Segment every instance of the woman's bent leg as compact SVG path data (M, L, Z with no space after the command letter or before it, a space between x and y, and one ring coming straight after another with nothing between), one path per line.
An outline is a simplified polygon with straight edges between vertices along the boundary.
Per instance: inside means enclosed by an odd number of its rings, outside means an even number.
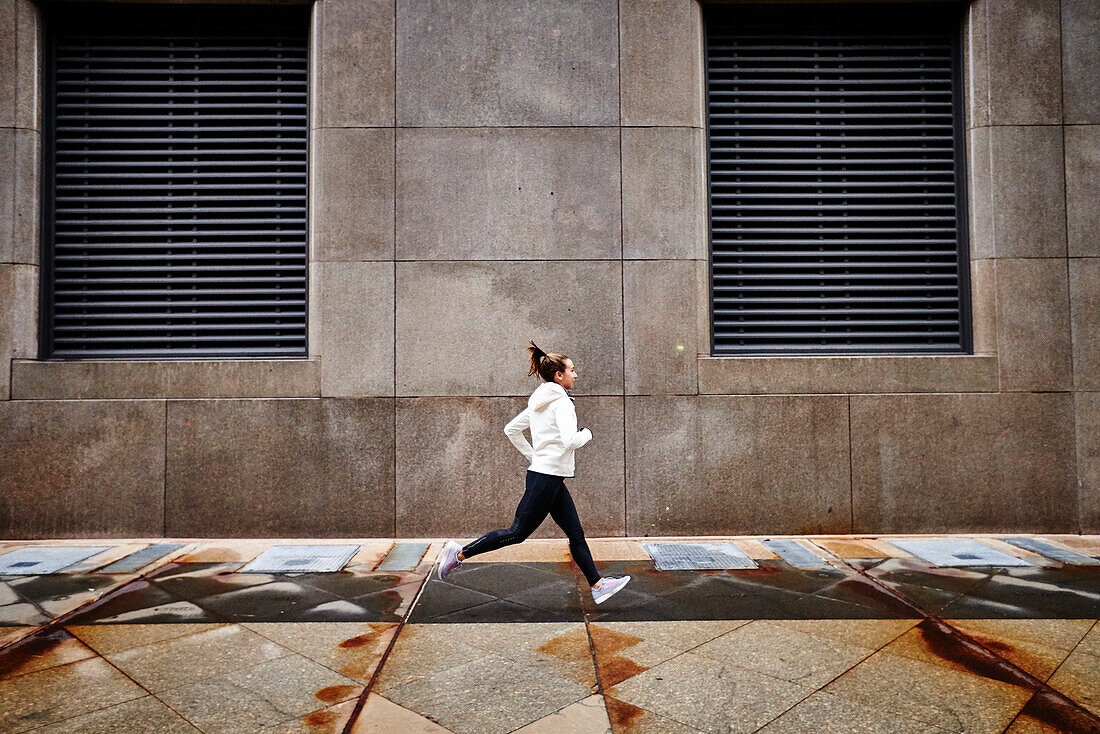
M566 487L562 484L551 509L551 517L568 536L571 556L585 576L590 586L594 586L599 581L601 577L595 566L573 501Z
M522 542L540 525L550 511L554 496L553 491L556 487L549 476L540 473L528 471L526 477L526 485L525 492L517 508L513 522L510 528L493 530L468 544L461 551L465 558L495 550L505 546Z

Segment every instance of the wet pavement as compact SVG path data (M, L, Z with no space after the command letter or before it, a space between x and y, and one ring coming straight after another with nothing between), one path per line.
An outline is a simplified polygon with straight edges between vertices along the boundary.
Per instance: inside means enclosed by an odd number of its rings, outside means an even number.
M733 543L758 564L756 569L659 571L638 539L594 539L589 542L602 574L633 576L625 590L596 607L562 540L534 540L464 562L445 582L430 574L442 540L340 540L360 547L343 570L333 573L244 573L242 567L275 544L327 544L323 541L0 541L0 556L21 548L95 545L109 549L55 574L0 577L0 732L525 732L1011 732L1100 732L1100 537L1039 536L1021 545L998 536L968 536L1024 565L940 567L906 552L885 537L829 537L765 544L762 538L705 538Z

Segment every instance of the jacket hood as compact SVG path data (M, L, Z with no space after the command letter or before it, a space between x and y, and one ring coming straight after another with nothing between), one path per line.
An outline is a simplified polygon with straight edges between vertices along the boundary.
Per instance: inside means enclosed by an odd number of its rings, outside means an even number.
M562 386L555 382L544 382L532 393L529 399L528 406L532 411L541 411L556 400L568 396L567 392Z

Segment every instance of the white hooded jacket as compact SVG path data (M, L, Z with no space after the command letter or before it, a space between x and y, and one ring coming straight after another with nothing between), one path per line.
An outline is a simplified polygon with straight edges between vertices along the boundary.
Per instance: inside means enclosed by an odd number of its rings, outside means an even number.
M573 401L562 386L554 382L544 382L530 396L527 408L506 425L504 432L512 443L530 462L529 470L552 475L567 477L574 477L574 451L592 440L592 433L586 428L577 432L577 419ZM522 432L529 428L533 441L529 444Z

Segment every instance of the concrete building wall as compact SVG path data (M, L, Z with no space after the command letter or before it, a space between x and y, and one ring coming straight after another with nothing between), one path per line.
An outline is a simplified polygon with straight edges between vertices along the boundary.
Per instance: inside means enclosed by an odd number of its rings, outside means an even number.
M1100 532L1100 6L1091 0L976 0L968 7L965 50L974 354L959 356L710 357L702 13L697 0L318 0L313 11L309 359L293 361L37 362L41 22L33 0L0 1L0 536L470 536L508 523L522 489L523 461L500 432L534 386L523 365L526 340L569 354L578 366L577 411L596 439L578 455L578 477L569 483L588 534L1012 531ZM558 534L549 519L537 535Z

